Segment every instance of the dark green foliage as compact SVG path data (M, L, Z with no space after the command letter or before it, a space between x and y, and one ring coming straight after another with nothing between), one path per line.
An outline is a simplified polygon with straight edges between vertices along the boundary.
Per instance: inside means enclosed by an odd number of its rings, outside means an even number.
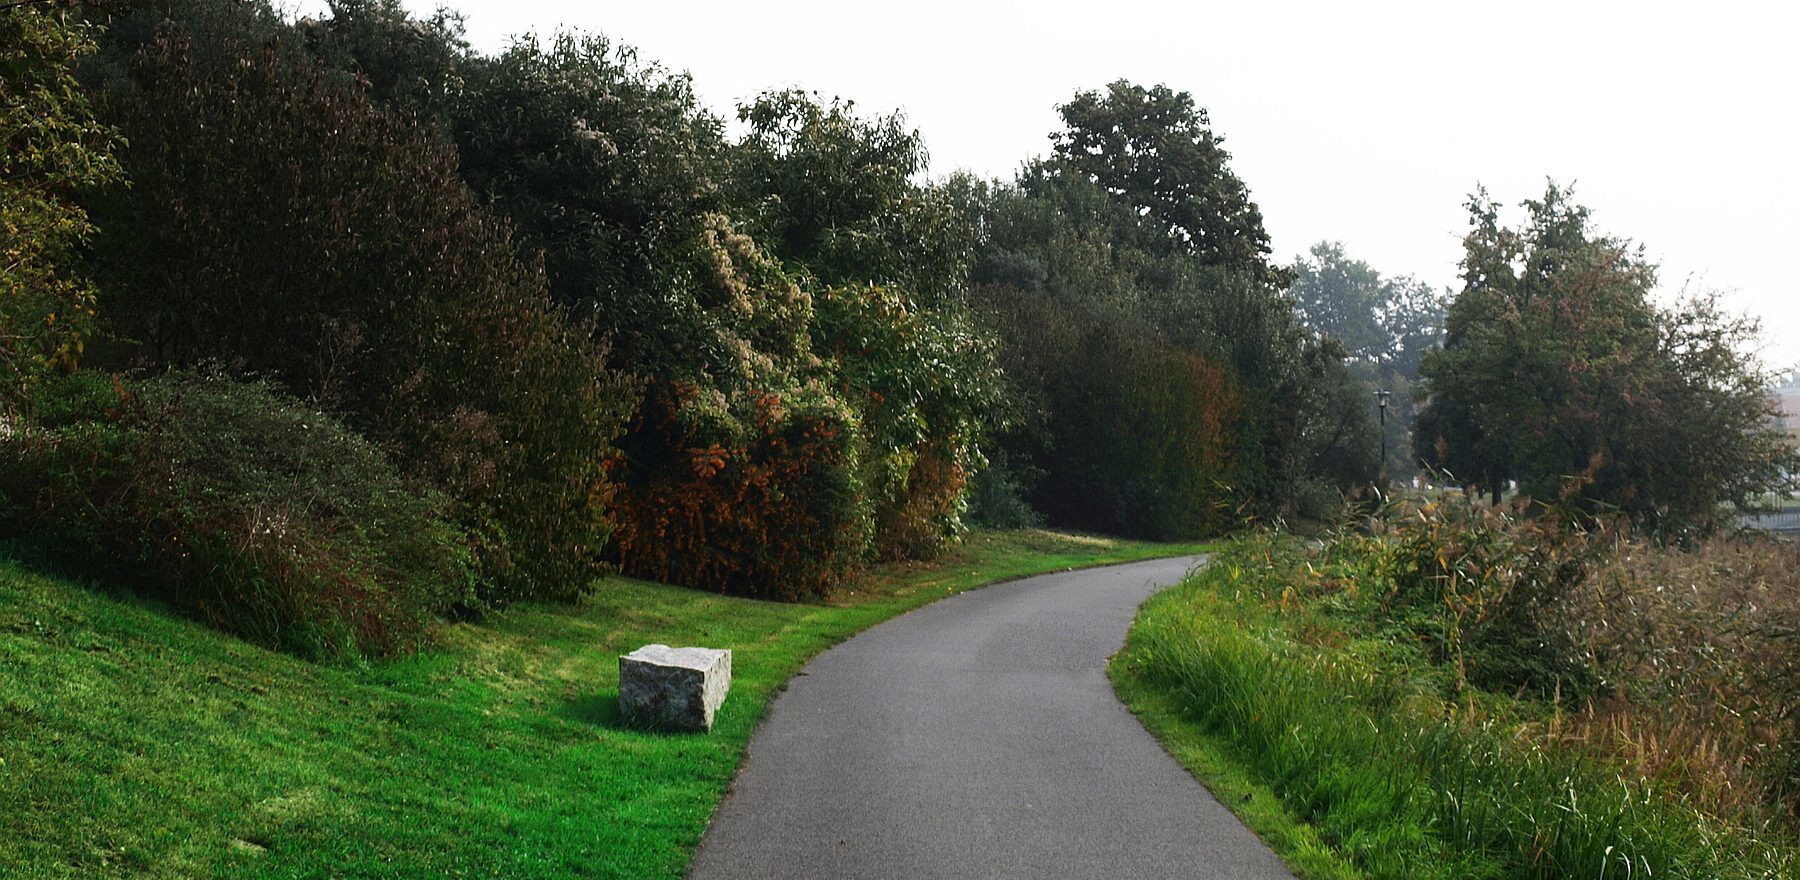
M868 118L856 116L854 102L838 101L824 104L802 91L770 92L739 108L739 117L750 129L731 154L734 196L754 230L781 260L804 268L826 286L874 284L901 289L919 306L936 307L959 299L973 254L975 228L948 188L914 182L927 168L927 155L918 131L907 129L900 115Z
M1428 402L1416 438L1419 455L1465 482L1478 484L1498 496L1507 479L1517 480L1523 493L1542 500L1569 497L1590 513L1614 508L1655 529L1671 534L1718 525L1722 505L1752 506L1761 494L1794 487L1800 453L1773 425L1772 376L1749 353L1755 322L1723 313L1715 296L1696 296L1665 310L1649 300L1656 273L1637 248L1591 231L1587 210L1571 202L1568 191L1551 185L1541 201L1528 201L1529 222L1517 231L1500 225L1496 205L1479 195L1470 202L1472 229L1465 241L1464 288L1449 309L1445 348L1426 357L1422 369Z
M1234 427L1241 416L1238 392L1223 367L1198 355L1162 344L1134 327L1110 320L1056 314L1012 287L980 288L990 318L1014 348L1009 366L1030 377L1046 405L1033 428L1043 445L1034 460L1043 472L1026 497L1052 521L1088 530L1165 538L1204 535L1222 530L1235 517L1231 481L1237 474Z
M399 0L328 0L329 15L319 19L302 19L293 26L297 44L331 71L341 72L347 80L360 81L377 100L431 125L446 126L466 94L469 47L464 38L461 14L442 6L428 18L415 18L408 14Z
M151 593L212 624L261 642L317 657L380 656L410 649L437 617L474 599L472 562L457 529L443 517L449 502L437 493L416 494L379 451L329 416L301 405L265 384L234 381L214 371L178 371L155 379L129 383L90 371L46 385L28 423L15 424L0 449L1 524L8 538L55 565Z
M562 317L547 299L540 270L516 254L506 227L476 205L459 175L454 152L277 45L213 44L201 52L172 24L131 59L127 78L112 85L105 106L130 141L121 155L135 181L96 200L108 319L130 344L115 357L159 365L214 361L274 378L296 394L317 401L392 450L408 474L447 491L474 544L489 598L578 595L594 574L609 528L604 463L635 402L635 388L603 367L603 353L585 326Z
M1055 508L1052 517L1087 516L1096 499L1115 512L1139 506L1135 498L1166 493L1162 506L1192 506L1178 517L1101 514L1102 522L1159 522L1157 529L1223 526L1225 509L1260 516L1322 515L1334 506L1338 489L1367 483L1376 471L1371 415L1342 364L1342 350L1307 334L1260 253L1260 221L1248 227L1254 211L1238 216L1237 248L1208 249L1184 234L1174 236L1150 204L1158 197L1096 182L1101 171L1073 172L1101 159L1087 149L1027 168L1016 185L973 194L986 236L974 277L983 284L984 307L1005 339L1002 361L1016 389L1019 423L1044 429L1002 434L1009 458L1043 474L1033 501ZM1171 396L1192 418L1165 411L1143 422L1098 415L1117 405L1115 416L1138 412L1128 385L1108 386L1113 381L1163 381L1170 362L1205 363L1224 376L1203 386L1231 389L1225 399L1199 388ZM1193 441L1203 446L1224 442L1224 453L1149 460L1112 451L1113 444L1153 450L1201 414L1222 433ZM1169 156L1187 156L1180 176L1218 175L1221 191L1243 187L1223 166L1223 153L1196 141L1192 150L1169 148ZM1135 151L1128 165L1153 165L1162 152L1099 138L1092 142ZM1205 123L1189 103L1173 102L1188 109L1177 140L1193 141ZM1089 133L1069 133L1061 139L1071 144Z
M1104 94L1098 91L1080 92L1059 110L1066 128L1052 135L1055 155L1048 165L1050 172L1092 182L1148 219L1134 246L1191 254L1203 264L1253 271L1261 281L1281 280L1284 273L1268 264L1269 245L1259 209L1250 201L1248 188L1227 166L1230 156L1222 149L1223 138L1212 131L1206 111L1196 106L1190 93L1173 91L1164 84L1147 88L1122 80L1109 84Z
M1003 446L989 452L987 465L973 475L969 485L968 518L971 522L987 527L1007 530L1039 527L1044 523L1043 515L1028 504L1024 485L1035 480L1018 474L1008 458Z
M75 189L118 181L121 172L111 153L115 133L96 120L74 74L78 60L93 50L87 24L60 3L11 3L0 9L0 406L15 407L26 398L32 385L50 369L73 366L92 330L94 289L85 275L80 248L93 231L85 211L73 199Z
M657 379L696 378L719 353L710 347L720 316L706 312L707 267L694 263L704 250L698 244L721 206L718 171L724 146L720 122L700 110L687 77L669 74L600 37L557 36L545 45L532 38L517 42L497 57L470 59L466 64L466 87L450 125L469 184L513 222L526 246L543 248L552 295L580 315L593 315L614 343L615 362Z

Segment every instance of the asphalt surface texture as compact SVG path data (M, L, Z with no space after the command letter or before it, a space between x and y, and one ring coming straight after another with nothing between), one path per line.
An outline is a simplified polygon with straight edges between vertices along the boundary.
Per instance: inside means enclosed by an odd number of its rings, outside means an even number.
M1104 672L1109 657L1120 648L1138 606L1160 587L1176 583L1197 559L1182 558L1039 576L963 593L874 627L813 659L776 700L751 742L747 763L715 817L689 871L692 880L855 880L955 878L1232 878L1238 880L1293 877L1275 855L1171 758L1117 699Z

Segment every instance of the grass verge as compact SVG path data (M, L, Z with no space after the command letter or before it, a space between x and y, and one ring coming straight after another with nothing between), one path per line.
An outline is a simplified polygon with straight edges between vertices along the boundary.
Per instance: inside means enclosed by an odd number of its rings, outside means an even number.
M1794 852L1709 815L1659 783L1615 771L1587 757L1550 748L1524 734L1537 708L1499 696L1448 689L1445 669L1432 667L1415 645L1382 638L1333 615L1330 602L1310 607L1298 601L1282 562L1258 537L1234 542L1191 579L1147 601L1111 671L1121 696L1184 764L1307 878L1623 878L1632 877L1792 878Z
M977 534L939 561L878 568L826 604L784 604L735 598L613 577L577 606L521 605L480 623L447 626L430 649L403 660L356 668L310 663L221 635L150 604L0 564L0 875L39 878L532 877L679 878L731 779L767 702L809 657L862 629L936 599L992 581L1046 571L1195 552L1196 546L1150 544L1033 531ZM631 729L617 718L617 655L649 642L733 648L734 684L711 735L670 735Z

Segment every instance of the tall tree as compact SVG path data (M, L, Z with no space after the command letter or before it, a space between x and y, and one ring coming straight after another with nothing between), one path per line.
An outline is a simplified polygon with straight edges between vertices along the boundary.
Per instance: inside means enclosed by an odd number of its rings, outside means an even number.
M517 252L509 226L479 203L460 177L455 151L280 42L198 41L183 21L170 21L133 55L101 104L126 137L119 155L134 179L93 196L103 313L131 350L115 351L114 366L171 366L212 362L277 380L297 395L319 402L397 454L412 478L440 487L458 500L456 514L476 546L493 598L571 596L587 588L609 533L607 460L635 400L636 384L604 367L605 348L550 301L540 262Z
M1206 110L1196 106L1191 95L1160 84L1149 89L1120 79L1100 91L1083 91L1058 109L1066 128L1053 135L1053 170L1087 179L1146 214L1164 245L1194 255L1204 264L1253 270L1265 279L1278 279L1282 272L1268 262L1270 247L1260 211L1250 199L1248 187L1227 167L1230 156L1223 148L1223 138L1212 132Z
M1025 168L1015 184L988 192L981 211L982 254L976 270L979 297L1007 340L1003 356L1022 389L1020 421L1046 430L1005 434L1005 460L1023 474L1038 475L1030 499L1056 519L1106 504L1131 514L1112 518L1142 533L1172 534L1220 522L1212 514L1164 516L1162 505L1204 504L1221 489L1233 506L1271 517L1322 513L1338 487L1363 483L1377 472L1369 414L1342 367L1343 350L1307 335L1285 293L1287 270L1270 267L1262 221L1193 99L1160 86L1148 89L1121 82L1102 92L1079 93L1064 109L1067 129L1054 135L1057 154ZM1219 424L1223 430L1206 443L1161 460L1121 457L1110 451L1121 436L1154 448L1163 433L1183 425ZM1081 413L1150 402L1123 389L1105 390L1093 378L1157 388L1184 375L1192 384L1185 392L1156 398L1157 408L1118 418L1083 419ZM1162 485L1207 486L1178 500L1158 494ZM1206 369L1156 373L1186 357ZM1135 525L1146 513L1175 527ZM1151 356L1127 357L1123 340ZM1119 437L1087 436L1098 429Z
M1504 483L1517 479L1524 494L1540 499L1565 498L1588 512L1617 509L1654 529L1679 530L1713 525L1722 504L1751 505L1761 492L1792 486L1800 467L1800 453L1774 429L1769 375L1748 351L1757 331L1755 321L1723 313L1715 296L1691 297L1665 310L1649 298L1657 275L1638 247L1593 231L1588 210L1574 202L1569 190L1550 184L1542 198L1525 202L1528 220L1517 230L1500 224L1498 207L1482 192L1470 199L1471 230L1465 240L1462 290L1448 310L1446 346L1426 357L1422 370L1427 401L1416 438L1419 455L1464 480L1479 483L1498 499Z
M1295 281L1288 290L1301 319L1314 332L1337 339L1344 346L1349 370L1366 392L1387 391L1384 436L1388 459L1383 464L1390 476L1406 478L1415 472L1411 438L1414 415L1412 392L1424 354L1441 343L1446 299L1438 291L1410 277L1387 278L1364 262L1349 257L1339 243L1320 242L1290 267ZM1366 408L1376 406L1374 398L1366 393L1360 403Z

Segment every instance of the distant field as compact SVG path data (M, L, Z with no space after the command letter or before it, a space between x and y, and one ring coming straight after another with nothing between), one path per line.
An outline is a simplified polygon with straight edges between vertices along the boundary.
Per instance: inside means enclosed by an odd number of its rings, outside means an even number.
M235 640L146 604L0 562L0 877L9 878L679 878L728 784L768 700L814 654L875 622L988 581L1056 569L1194 552L1194 545L1158 545L1037 531L977 534L938 563L880 567L829 604L785 604L745 600L622 578L608 578L579 606L529 605L443 630L433 649L397 662L353 668L310 663ZM617 718L617 655L649 642L733 648L735 681L712 735L669 735L630 729Z

